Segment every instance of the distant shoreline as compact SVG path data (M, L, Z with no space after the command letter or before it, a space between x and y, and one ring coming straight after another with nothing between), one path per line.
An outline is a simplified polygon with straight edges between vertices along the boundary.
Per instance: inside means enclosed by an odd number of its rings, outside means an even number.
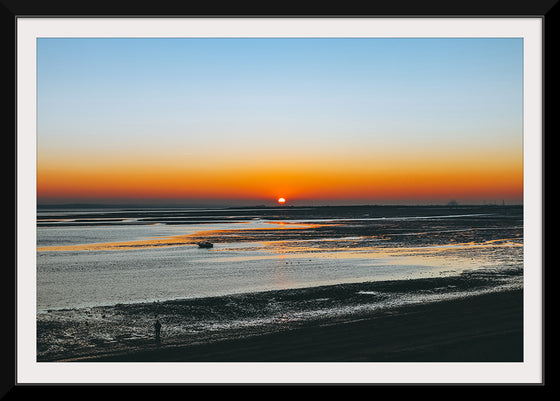
M194 204L175 204L125 203L121 204L103 203L57 203L55 204L41 203L36 205L38 209L72 209L81 208L85 209L96 208L170 208L217 209L249 209L253 208L266 209L308 208L347 208L398 207L413 208L417 207L426 208L434 207L459 208L482 207L519 207L524 205L521 203L506 203L505 205L498 203L482 203L464 204L460 203L451 205L443 203L439 204L368 204L314 205L310 204L294 205L268 205L258 204L252 205L248 204L240 205Z

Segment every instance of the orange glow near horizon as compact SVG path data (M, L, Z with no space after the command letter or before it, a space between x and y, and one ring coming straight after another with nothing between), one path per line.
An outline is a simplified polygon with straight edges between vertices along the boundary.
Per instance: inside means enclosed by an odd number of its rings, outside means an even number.
M37 192L39 201L53 199L93 200L100 199L158 199L162 200L199 199L241 199L252 200L274 199L283 205L277 194L282 193L282 198L310 201L333 200L442 200L459 199L482 200L522 199L523 187L522 158L513 154L490 152L486 154L474 152L437 157L424 154L420 156L403 152L397 157L382 154L349 156L331 155L293 158L289 163L279 161L273 157L256 160L239 155L238 159L210 158L204 162L171 156L164 160L144 158L130 159L109 158L105 160L63 156L39 159L37 175Z

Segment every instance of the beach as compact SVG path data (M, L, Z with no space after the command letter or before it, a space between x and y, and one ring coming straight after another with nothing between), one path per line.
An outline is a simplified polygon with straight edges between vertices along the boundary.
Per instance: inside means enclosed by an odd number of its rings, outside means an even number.
M194 326L191 316L195 307L211 315L226 307L234 309L233 303L237 303L238 314L245 314L240 309L251 310L254 316L264 316L272 298L278 302L295 298L292 302L302 307L311 308L311 299L348 299L347 303L356 306L357 299L349 299L353 293L355 298L384 286L402 291L406 282L383 283L366 283L300 290L238 296L225 299L179 301L169 302L158 306L164 329L161 344L156 344L150 327L146 327L145 337L135 339L121 335L118 341L98 342L95 348L86 346L43 358L46 361L105 362L431 362L523 362L523 289L469 293L458 290L455 298L446 295L442 300L432 296L430 302L413 302L380 308L340 308L349 312L322 317L286 320L278 319L265 324L238 326L224 325L216 330L187 334L166 334L166 326L177 325L177 321ZM140 315L150 319L154 305L123 305L118 308L105 308L96 312L123 316L130 321L138 321ZM423 290L416 279L414 285L417 291L429 293L443 284L452 285L460 284L455 280L426 280ZM232 321L239 320L240 316L231 311L225 313ZM111 320L106 314L102 320ZM65 327L64 332L70 332L69 327ZM114 332L112 338L119 338Z
M521 362L523 358L523 246L521 209L512 207L416 208L353 207L304 209L172 210L77 212L47 216L41 229L38 256L37 362L170 362ZM199 249L193 241L208 240L216 245L210 249ZM155 322L161 324L161 341L155 341ZM201 218L215 221L200 223Z
M523 362L522 291L517 290L492 294L480 295L458 300L437 302L432 304L402 307L389 311L362 316L352 321L333 322L327 321L281 332L251 336L240 339L217 341L209 344L177 345L144 351L79 359L92 362L299 362Z

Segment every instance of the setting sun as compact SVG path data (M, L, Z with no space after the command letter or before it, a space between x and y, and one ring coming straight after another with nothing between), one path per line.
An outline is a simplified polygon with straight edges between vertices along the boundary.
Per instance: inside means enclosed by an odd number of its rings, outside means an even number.
M281 197L282 198L278 198L278 200L277 200L279 204L284 204L286 201L286 199Z

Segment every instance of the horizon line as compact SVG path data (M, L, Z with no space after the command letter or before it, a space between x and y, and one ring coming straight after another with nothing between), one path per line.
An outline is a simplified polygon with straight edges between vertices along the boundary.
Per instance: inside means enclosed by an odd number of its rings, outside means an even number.
M37 208L85 207L83 208L98 207L110 207L114 208L123 207L149 207L172 208L264 208L283 208L306 207L408 207L462 207L485 206L523 206L523 202L507 203L505 201L499 202L463 203L452 201L441 203L368 203L344 204L299 204L282 205L264 204L260 203L256 204L242 204L236 205L223 203L225 204L177 203L129 203L79 202L57 203L37 203Z

